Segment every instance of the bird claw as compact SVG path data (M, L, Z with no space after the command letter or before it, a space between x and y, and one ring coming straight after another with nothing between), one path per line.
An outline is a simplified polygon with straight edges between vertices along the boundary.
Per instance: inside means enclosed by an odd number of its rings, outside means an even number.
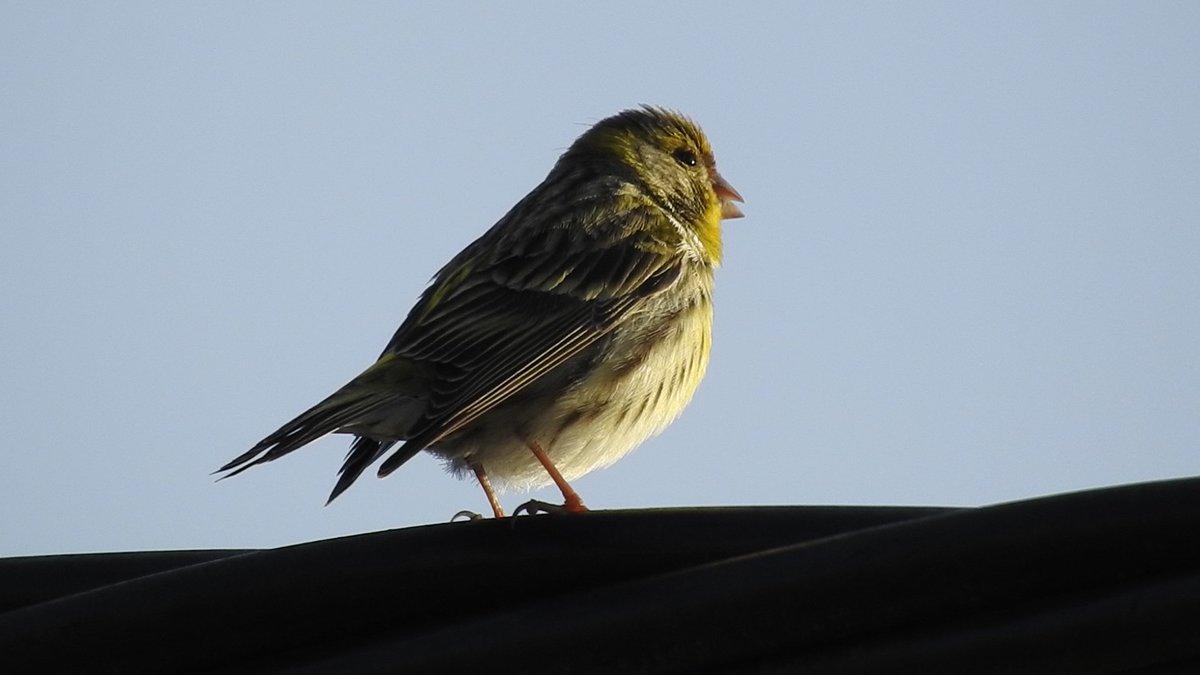
M453 515L450 522L455 522L459 520L459 518L464 518L466 522L475 521L479 521L484 519L481 514L468 510L463 509Z
M581 503L576 504L566 503L560 505L546 502L534 499L527 501L516 508L513 513L513 518L524 513L531 516L543 513L554 515L564 515L574 513L586 512L588 509Z
M529 500L516 508L513 512L513 518L524 513L531 516L543 513L557 515L567 513L566 508L562 505L558 505L538 500Z

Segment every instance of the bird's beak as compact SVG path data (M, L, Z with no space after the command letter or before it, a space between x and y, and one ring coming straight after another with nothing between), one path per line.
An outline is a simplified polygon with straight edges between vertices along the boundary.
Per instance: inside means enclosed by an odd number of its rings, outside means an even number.
M743 198L715 169L712 173L714 191L720 201L721 207L721 215L722 219L729 219L740 218L745 215L734 202L744 202Z

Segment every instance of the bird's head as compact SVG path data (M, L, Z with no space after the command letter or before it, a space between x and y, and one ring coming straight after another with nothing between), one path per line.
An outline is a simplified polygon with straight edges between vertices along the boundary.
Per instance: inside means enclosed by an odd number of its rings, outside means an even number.
M659 107L643 106L616 114L597 123L578 139L563 157L602 164L660 207L678 226L690 229L701 241L704 257L717 261L720 257L720 220L743 217L735 202L742 202L740 194L718 173L712 148L700 127L684 115Z

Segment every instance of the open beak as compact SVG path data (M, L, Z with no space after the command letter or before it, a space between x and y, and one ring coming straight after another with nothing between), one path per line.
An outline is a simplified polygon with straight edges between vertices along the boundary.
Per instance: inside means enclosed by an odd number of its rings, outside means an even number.
M734 202L744 202L743 198L715 169L712 173L713 183L713 189L719 200L721 205L721 215L722 219L729 219L740 218L745 215Z

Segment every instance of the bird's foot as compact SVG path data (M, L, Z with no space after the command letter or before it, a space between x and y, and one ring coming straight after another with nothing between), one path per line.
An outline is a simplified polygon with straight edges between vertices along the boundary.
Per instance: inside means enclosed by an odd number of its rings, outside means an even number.
M461 518L468 522L471 521L477 521L485 519L481 514L468 510L462 510L453 515L450 522L456 522Z
M588 512L589 509L579 500L568 500L563 504L559 505L537 500L531 500L517 507L513 514L514 517L523 514L534 515L541 513L556 515Z

